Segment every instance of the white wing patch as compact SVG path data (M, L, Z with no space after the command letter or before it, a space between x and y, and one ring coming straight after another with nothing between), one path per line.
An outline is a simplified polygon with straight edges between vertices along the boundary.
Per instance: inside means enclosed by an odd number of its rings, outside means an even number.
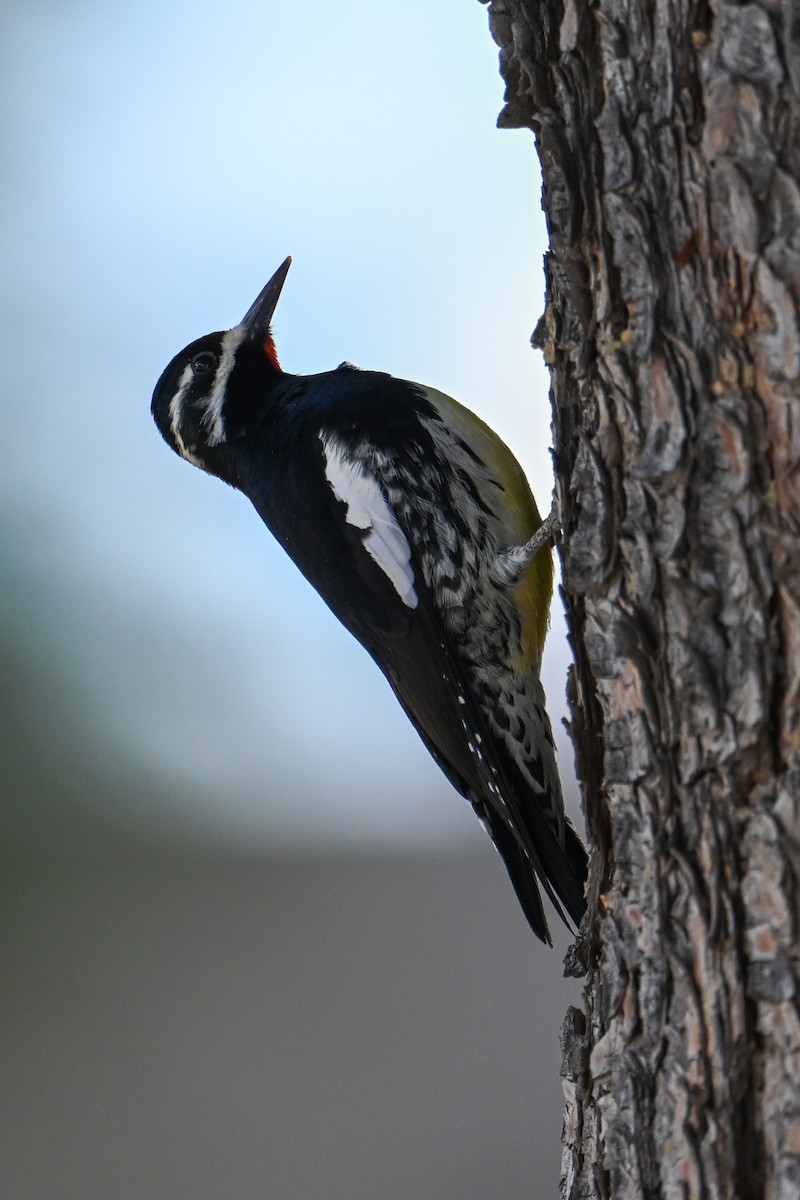
M391 510L375 478L359 463L346 455L336 441L320 434L326 462L326 477L336 498L346 504L346 523L366 531L363 541L364 548L383 571L406 606L414 610L418 604L409 542Z

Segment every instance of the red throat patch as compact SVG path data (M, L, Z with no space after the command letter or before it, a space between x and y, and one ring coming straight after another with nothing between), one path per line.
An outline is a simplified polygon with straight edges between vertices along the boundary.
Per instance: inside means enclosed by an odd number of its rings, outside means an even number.
M271 335L267 335L264 339L262 345L265 353L274 367L279 370L281 369L275 344Z

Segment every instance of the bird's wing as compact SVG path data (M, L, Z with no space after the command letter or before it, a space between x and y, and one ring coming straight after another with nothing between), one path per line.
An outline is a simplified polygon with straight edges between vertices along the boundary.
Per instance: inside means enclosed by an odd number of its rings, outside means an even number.
M456 534L443 525L435 497L424 499L424 463L410 497L417 516L413 520L399 503L391 466L396 460L375 448L354 454L335 436L321 433L318 445L321 468L281 480L279 488L248 491L262 516L322 598L376 661L432 755L456 788L473 803L502 856L532 928L544 941L550 938L534 876L535 871L559 912L561 907L549 880L563 872L541 858L553 860L564 854L556 832L539 811L542 803L513 780L513 764L489 727L465 661L455 648L453 632L435 601L430 555L441 549L433 544L440 536L451 540ZM280 510L271 500L280 495Z
M536 793L491 725L470 660L469 631L458 628L475 610L475 590L488 585L481 555L495 552L480 543L527 536L539 518L522 472L503 443L480 424L487 445L473 435L470 446L449 423L432 434L447 440L441 455L408 461L362 445L357 459L333 438L325 442L326 472L333 493L346 507L346 521L362 531L363 547L390 582L407 613L404 636L390 640L360 638L371 651L428 748L456 788L472 802L501 853L530 922L542 938L549 936L534 875L535 871L560 914L559 894L572 917L580 918L582 887L565 855L565 824L554 760L547 769L540 763L540 788ZM495 588L497 604L515 608L515 623L522 627L515 653L532 689L540 689L534 674L540 650L535 634L524 628L531 619L525 604ZM550 731L545 713L537 709L540 725L533 740L535 754ZM521 590L541 580L539 564L522 579ZM543 613L534 613L541 626L546 623L548 595L543 597ZM498 661L496 666L516 688L511 669ZM485 497L476 491L475 476L484 487ZM446 476L438 475L439 463L447 464ZM519 497L508 494L515 486L523 491ZM546 554L543 573L552 569ZM512 649L504 644L497 658ZM479 457L476 442L490 464Z

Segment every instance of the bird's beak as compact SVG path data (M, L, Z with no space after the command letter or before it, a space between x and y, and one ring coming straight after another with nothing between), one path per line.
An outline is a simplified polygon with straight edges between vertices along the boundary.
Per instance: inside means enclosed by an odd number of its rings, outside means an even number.
M284 261L263 289L241 322L250 337L257 338L265 336L268 330L292 260L290 255Z

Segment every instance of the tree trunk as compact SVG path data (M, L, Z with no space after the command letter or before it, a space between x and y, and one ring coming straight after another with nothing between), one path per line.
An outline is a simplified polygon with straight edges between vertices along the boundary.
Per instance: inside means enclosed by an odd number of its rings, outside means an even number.
M562 1197L800 1197L800 1061L798 893L800 846L800 2L736 3L674 0L491 0L489 11L507 90L500 125L533 129L541 159L549 234L546 309L534 338L551 366L557 484L562 513L564 589L575 659L570 685L572 729L592 851L588 915L568 965L587 976L583 1011L571 1010L564 1027L565 1119Z

